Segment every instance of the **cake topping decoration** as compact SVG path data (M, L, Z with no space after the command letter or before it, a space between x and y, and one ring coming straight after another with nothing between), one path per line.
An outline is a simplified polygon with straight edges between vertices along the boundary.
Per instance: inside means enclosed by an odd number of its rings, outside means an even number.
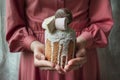
M72 13L70 12L71 11L65 8L61 8L63 9L58 9L55 14L55 15L49 18L45 19L42 25L42 26L44 29L49 29L47 30L51 33L54 33L55 30L62 30L62 31L67 29L69 23L70 24L72 20ZM48 28L46 28L46 27L47 27Z
M70 22L71 24L72 19L72 15L70 11L67 9L63 8L58 10L57 10L54 16L52 16L47 18L43 21L42 26L45 30L45 55L47 60L53 63L57 64L61 67L64 68L65 65L68 64L68 61L73 58L74 58L75 47L76 35L74 30L69 27Z

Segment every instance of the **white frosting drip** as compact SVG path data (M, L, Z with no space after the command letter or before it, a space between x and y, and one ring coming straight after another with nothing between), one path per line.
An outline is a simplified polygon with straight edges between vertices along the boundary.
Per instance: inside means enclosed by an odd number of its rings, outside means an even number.
M58 56L57 55L58 59L57 57L57 62L60 66L60 60L61 62L60 56L59 58L61 51L62 47L63 46L59 45Z
M51 42L51 54L52 52L51 57L51 62L53 62L53 57L54 53L53 55L54 49L54 44L55 43Z
M47 39L50 41L51 41L51 47L52 45L51 49L52 47L52 52L51 57L52 55L51 60L52 62L53 60L53 49L56 47L53 46L54 42L59 42L59 46L58 55L58 61L57 60L58 64L64 64L62 63L62 60L59 60L62 59L62 56L66 56L66 60L68 55L68 48L69 46L68 45L71 40L74 42L74 46L75 44L75 40L76 38L74 30L73 30L70 28L68 28L68 29L64 31L58 30L57 29L55 33L49 33L49 31L47 30L45 30L45 43ZM62 51L61 58L60 57L61 44L62 45L63 45ZM67 65L67 60L66 61L65 65L66 63ZM60 61L61 61L60 63L59 61ZM74 53L73 54L74 56Z
M47 30L45 30L45 38L46 38L53 42L59 42L60 40L60 44L63 44L65 41L67 44L69 40L71 40L75 41L75 36L76 38L75 33L72 29L68 28L68 29L64 31L58 30L55 31L55 33L49 33L49 31Z

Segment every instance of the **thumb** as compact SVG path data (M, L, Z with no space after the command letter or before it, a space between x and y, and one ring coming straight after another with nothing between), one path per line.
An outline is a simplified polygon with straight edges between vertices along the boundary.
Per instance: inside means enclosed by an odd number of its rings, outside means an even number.
M40 53L35 56L35 57L40 60L45 60L45 58L44 54Z
M42 53L41 49L39 50L35 50L34 53L34 57L40 60L44 60L45 58L44 54Z
M82 57L86 55L86 49L85 48L81 48L81 50L80 48L76 54L76 57Z
M44 60L39 60L35 58L34 61L35 66L44 67L54 67L55 66L52 62Z

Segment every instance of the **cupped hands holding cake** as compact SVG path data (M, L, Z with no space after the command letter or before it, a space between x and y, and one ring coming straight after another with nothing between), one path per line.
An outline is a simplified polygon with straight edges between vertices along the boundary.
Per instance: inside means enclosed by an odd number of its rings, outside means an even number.
M43 21L42 28L45 29L45 45L37 41L32 42L31 47L31 48L34 53L34 62L35 66L39 66L41 70L42 69L51 70L56 70L60 73L64 73L72 70L80 68L87 60L86 55L86 51L85 47L86 45L86 41L83 37L79 36L76 40L76 35L74 30L69 27L69 25L72 21L72 14L68 9L64 8L63 8L56 11L55 15L48 18L47 18Z

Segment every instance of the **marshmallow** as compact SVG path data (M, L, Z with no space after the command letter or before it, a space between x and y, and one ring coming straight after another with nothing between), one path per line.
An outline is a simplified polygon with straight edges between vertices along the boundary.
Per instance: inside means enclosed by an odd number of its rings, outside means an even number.
M64 18L56 18L55 21L55 25L56 29L61 30L66 30L67 28L67 20L64 16Z

